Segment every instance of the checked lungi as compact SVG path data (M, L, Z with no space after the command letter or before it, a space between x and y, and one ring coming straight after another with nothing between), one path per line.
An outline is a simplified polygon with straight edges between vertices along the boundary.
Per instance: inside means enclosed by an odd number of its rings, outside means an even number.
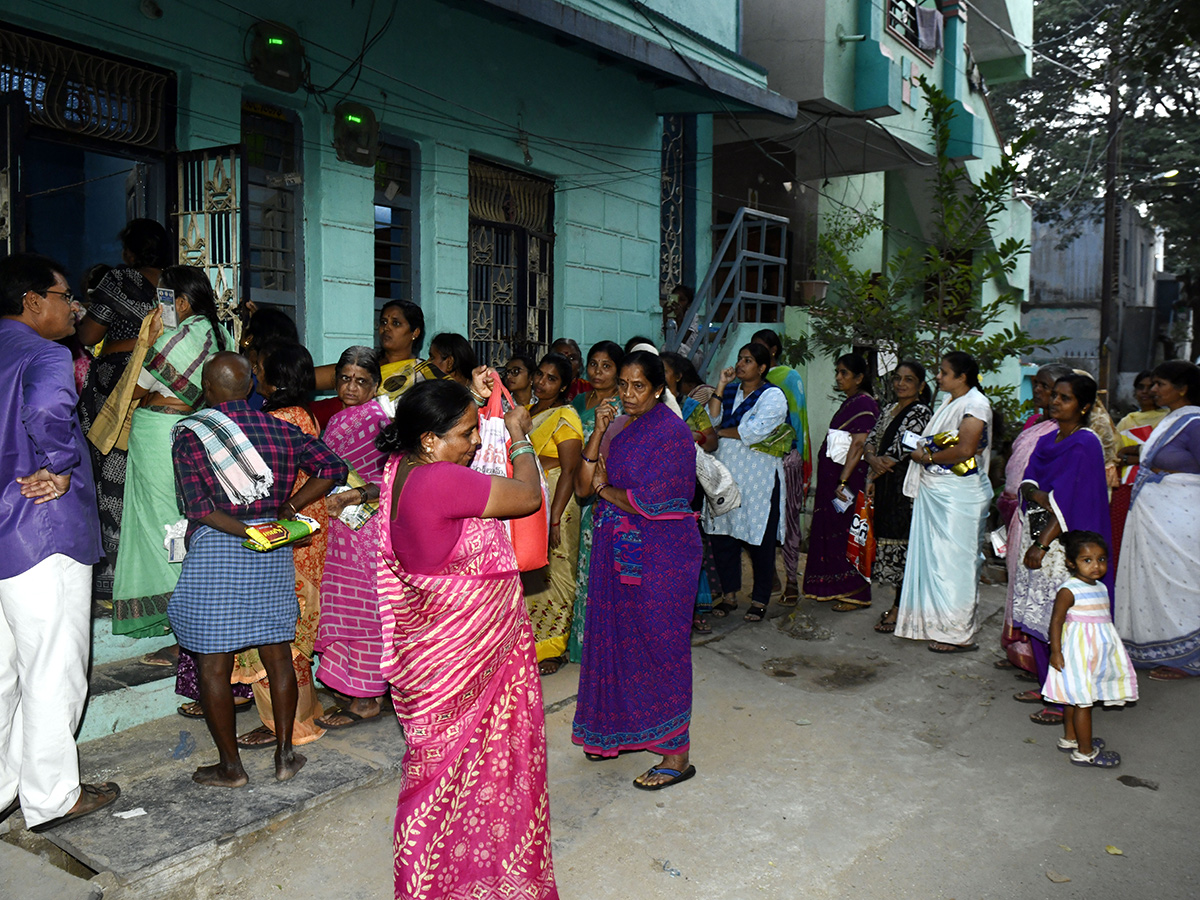
M264 553L243 548L241 538L202 525L192 535L179 580L168 605L168 618L181 646L192 653L219 653L293 641L298 615L292 547L283 547Z

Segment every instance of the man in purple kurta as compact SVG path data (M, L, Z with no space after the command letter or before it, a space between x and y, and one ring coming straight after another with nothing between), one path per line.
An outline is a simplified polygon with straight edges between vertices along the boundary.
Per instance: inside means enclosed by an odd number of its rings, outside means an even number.
M55 341L74 333L74 302L60 265L34 254L15 254L0 261L0 476L0 618L0 820L22 806L26 825L39 831L98 809L118 798L117 784L80 784L75 735L88 692L87 670L90 650L91 566L102 557L94 486L87 448L75 411L77 399L70 351Z

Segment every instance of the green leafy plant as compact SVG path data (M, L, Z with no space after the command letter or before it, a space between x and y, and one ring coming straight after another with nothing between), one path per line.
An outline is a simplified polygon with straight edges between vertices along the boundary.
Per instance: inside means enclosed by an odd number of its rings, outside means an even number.
M1023 134L1003 153L1000 162L973 181L965 167L948 156L955 102L922 78L927 118L936 147L936 162L929 180L932 227L924 246L907 245L891 255L882 272L857 268L853 258L872 234L888 227L873 207L861 212L843 208L827 218L818 239L815 270L832 283L824 304L813 308L806 350L834 356L854 346L901 358L912 357L931 364L950 350L963 350L978 358L982 372L996 372L1006 360L1062 340L1035 339L1017 327L995 327L1020 301L1009 280L1029 245L1013 237L995 241L996 225L1007 215L1018 176L1015 160L1027 147L1032 135ZM997 288L985 301L984 286L990 283Z

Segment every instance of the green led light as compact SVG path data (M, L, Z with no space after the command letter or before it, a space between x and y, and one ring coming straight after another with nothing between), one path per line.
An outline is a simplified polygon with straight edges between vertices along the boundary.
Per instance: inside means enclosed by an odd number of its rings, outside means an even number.
M267 40L267 44L274 46L282 46L284 43L284 39L276 37L272 37Z
M360 116L349 114L345 117L347 121L355 124L361 124L363 120Z

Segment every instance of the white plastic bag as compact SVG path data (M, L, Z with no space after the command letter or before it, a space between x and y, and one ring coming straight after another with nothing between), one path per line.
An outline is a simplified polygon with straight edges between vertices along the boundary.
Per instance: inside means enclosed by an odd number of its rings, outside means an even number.
M741 503L740 490L729 469L713 455L698 449L696 455L697 478L705 494L707 511L710 516L719 516L739 507Z

